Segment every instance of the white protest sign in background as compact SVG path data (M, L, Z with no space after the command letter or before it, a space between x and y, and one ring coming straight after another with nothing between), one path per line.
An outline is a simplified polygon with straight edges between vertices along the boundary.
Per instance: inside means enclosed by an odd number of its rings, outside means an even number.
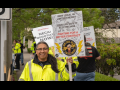
M66 57L81 56L85 56L85 52L84 39L83 24L83 22L82 11L76 11L74 12L64 13L51 15L52 19L52 23L54 34L55 51L56 58L57 57Z
M48 26L44 26L35 28L34 27L32 33L35 39L36 44L40 42L40 41L44 41L50 46L48 47L54 46L53 33L53 29L51 25L46 25Z
M84 27L84 34L86 37L86 42L90 43L92 46L96 47L96 42L95 38L94 27L92 26L88 27Z

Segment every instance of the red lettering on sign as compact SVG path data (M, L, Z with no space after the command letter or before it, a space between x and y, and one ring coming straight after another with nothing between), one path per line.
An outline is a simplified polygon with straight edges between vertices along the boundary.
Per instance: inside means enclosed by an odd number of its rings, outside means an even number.
M43 29L38 29L38 31L47 29L49 28L41 28Z
M90 38L86 38L86 41L92 41L93 40L92 37Z

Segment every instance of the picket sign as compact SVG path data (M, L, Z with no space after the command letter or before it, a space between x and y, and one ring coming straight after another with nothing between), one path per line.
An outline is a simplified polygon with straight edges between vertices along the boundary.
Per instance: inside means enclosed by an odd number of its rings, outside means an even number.
M53 32L54 39L55 51L55 55L58 57L65 57L72 56L70 57L79 56L85 56L85 52L84 37L83 26L83 22L82 11L76 11L74 12L70 12L66 13L56 14L51 15L52 19L52 23L54 34Z
M96 48L96 42L95 37L94 26L90 26L88 27L84 27L84 34L86 37L86 42L90 43L90 44Z
M45 26L37 27L32 29L32 33L34 37L36 44L40 42L41 41L45 41L49 46L50 47L54 46L53 33L53 29L51 25L47 25Z
M85 52L84 37L83 26L83 22L82 11L77 11L73 12L69 12L67 13L55 14L51 15L52 19L52 24L54 33L52 34L54 34L54 38L55 52L55 56L58 57L66 57L70 58L68 57L81 56L85 56ZM72 63L68 62L69 68L70 81L72 81L72 73L71 64Z

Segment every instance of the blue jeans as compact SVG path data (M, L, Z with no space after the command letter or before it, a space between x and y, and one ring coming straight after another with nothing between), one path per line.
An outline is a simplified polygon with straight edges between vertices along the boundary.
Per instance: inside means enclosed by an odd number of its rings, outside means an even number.
M23 62L23 54L22 52L20 56L21 61L21 65Z
M82 73L76 72L76 76L74 77L74 81L94 81L95 77L95 72L86 73Z

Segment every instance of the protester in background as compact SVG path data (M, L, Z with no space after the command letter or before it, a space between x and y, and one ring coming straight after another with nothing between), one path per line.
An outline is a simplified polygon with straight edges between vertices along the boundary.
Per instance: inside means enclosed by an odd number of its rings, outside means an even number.
M61 62L63 61L58 60L50 54L48 54L49 50L49 47L47 43L45 42L39 42L36 47L36 54L33 60L30 61L26 63L25 67L19 79L19 81L56 81L54 80L59 81L65 81L69 80L68 67L69 66L64 64L66 63ZM74 68L75 64L73 62L72 58L68 58L67 61L67 62L69 61L72 65L72 69L73 71L71 72L74 72Z
M24 44L21 43L21 40L18 40L18 43L22 46L20 47L21 49L21 53L20 57L21 61L21 64L24 65L23 60L23 49L26 47L22 45Z
M101 58L99 53L96 48L90 45L86 44L86 38L84 35L85 46L86 50L85 51L87 56L84 56L78 57L79 65L77 69L76 76L74 77L74 81L94 81L95 77L95 59L98 60L102 59Z
M20 44L16 42L18 41L16 40L14 40L15 48L14 46L14 51L16 58L15 60L16 64L16 68L13 70L17 71L20 70L20 63L19 62L21 53Z
M35 52L36 44L35 40L34 40L31 46L31 50L33 55L35 55Z

